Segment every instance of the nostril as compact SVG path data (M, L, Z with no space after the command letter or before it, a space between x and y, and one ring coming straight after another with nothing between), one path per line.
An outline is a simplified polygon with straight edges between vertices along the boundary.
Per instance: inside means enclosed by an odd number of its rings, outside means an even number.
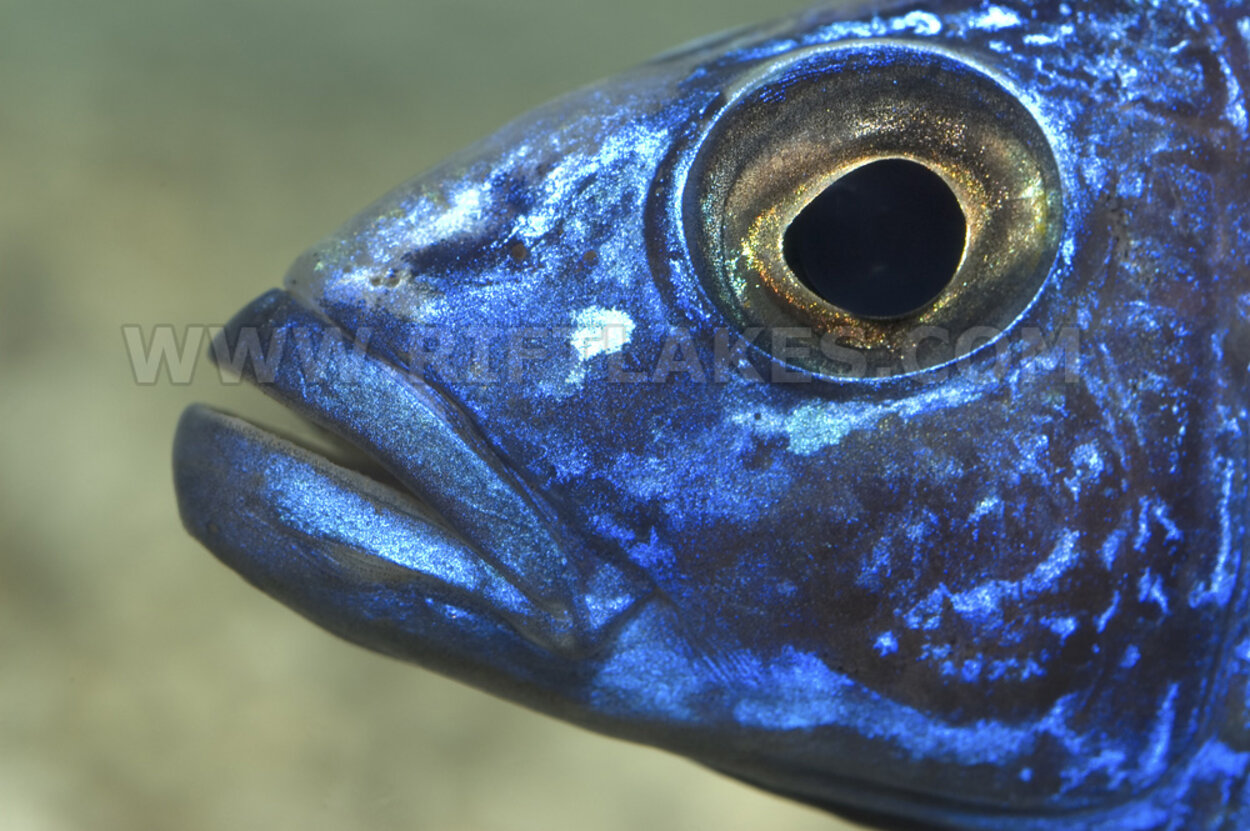
M373 275L369 279L370 285L376 288L395 288L403 282L407 276L407 272L396 267L392 267L384 271Z

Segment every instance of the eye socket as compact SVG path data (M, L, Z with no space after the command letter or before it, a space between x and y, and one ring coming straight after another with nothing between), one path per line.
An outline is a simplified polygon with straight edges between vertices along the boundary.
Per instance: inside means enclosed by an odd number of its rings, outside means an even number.
M845 376L862 369L826 347L831 342L863 353L874 377L918 371L950 360L949 345L916 334L944 330L952 343L972 326L1005 330L1029 305L1046 280L1062 234L1062 184L1047 137L1025 106L1008 90L980 69L941 52L881 41L850 46L815 49L766 68L742 83L703 139L688 173L682 202L685 231L697 271L710 298L739 328L785 328L809 333L805 350L789 339L783 361L822 375Z

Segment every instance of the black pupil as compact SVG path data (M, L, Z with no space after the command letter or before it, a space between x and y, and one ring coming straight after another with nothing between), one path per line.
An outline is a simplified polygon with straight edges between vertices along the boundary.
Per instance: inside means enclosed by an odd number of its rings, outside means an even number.
M833 183L801 212L786 231L783 242L784 259L800 280L825 300L857 316L884 318L898 317L917 312L933 301L952 279L962 256L967 224L957 198L940 176L921 164L896 158L865 164Z

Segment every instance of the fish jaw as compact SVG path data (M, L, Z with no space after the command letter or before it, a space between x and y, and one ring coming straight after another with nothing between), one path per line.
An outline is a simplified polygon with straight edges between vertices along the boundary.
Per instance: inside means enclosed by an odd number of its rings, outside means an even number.
M244 377L301 415L349 443L374 476L346 467L241 419L200 406L190 408L179 423L174 450L175 487L183 520L191 534L250 582L336 634L375 650L480 680L489 668L504 674L509 690L539 676L556 685L568 672L552 669L590 650L643 595L646 587L614 565L591 557L561 529L553 512L483 443L456 405L427 385L355 347L343 333L281 291L273 291L244 309L221 333L216 354L225 354L226 343L254 337L269 346L268 360L240 366ZM608 596L589 598L581 586L584 578ZM323 350L314 355L299 352L314 342Z

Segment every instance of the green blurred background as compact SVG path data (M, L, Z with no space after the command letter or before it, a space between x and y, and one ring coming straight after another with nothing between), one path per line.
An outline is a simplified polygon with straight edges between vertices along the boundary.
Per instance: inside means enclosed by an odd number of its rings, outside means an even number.
M437 676L358 650L327 635L241 582L182 532L171 492L168 452L177 415L196 398L272 421L283 417L252 392L222 385L204 361L193 387L135 384L121 333L123 324L217 324L279 280L293 257L384 191L538 103L697 36L797 10L805 0L635 0L631 3L482 0L410 3L386 0L189 3L176 0L0 0L0 646L0 829L760 829L844 829L822 814L756 792L666 754L601 738L500 702Z

